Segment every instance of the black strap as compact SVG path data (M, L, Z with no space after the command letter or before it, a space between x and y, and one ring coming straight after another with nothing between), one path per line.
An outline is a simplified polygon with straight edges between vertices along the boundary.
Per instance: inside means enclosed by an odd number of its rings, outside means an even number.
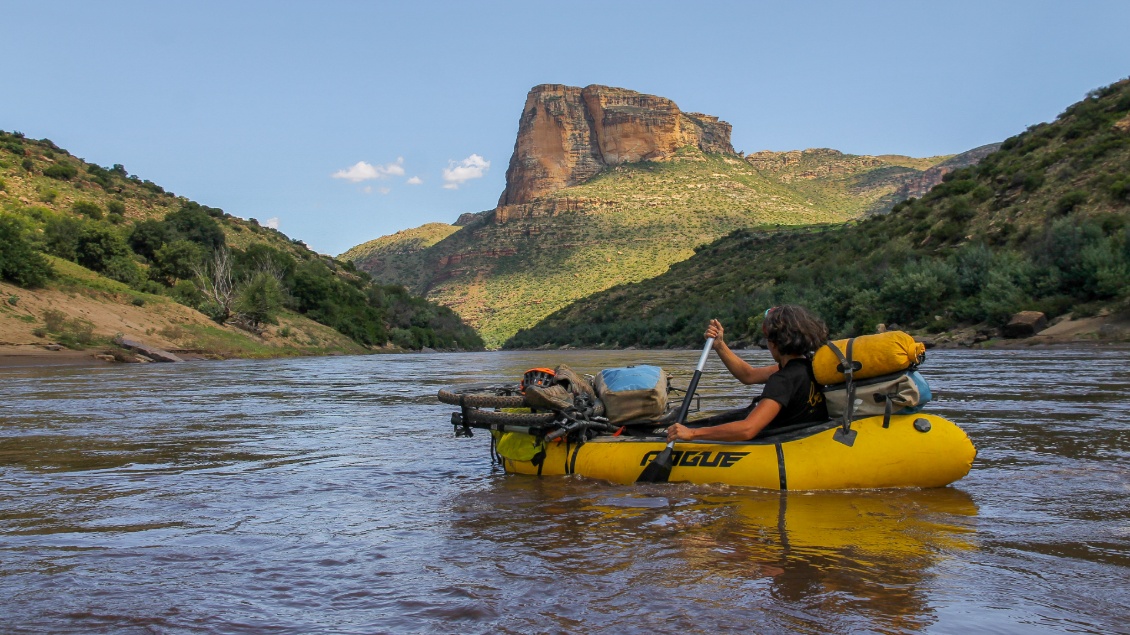
M783 451L782 443L776 443L775 446L778 464L779 480L779 490L787 490L786 466Z
M575 467L579 451L584 443L583 439L577 443L576 447L573 452L572 455L568 471L567 473L571 474L575 473Z
M854 339L849 337L846 348L846 354L839 349L834 342L828 340L827 345L836 355L840 361L837 370L845 376L845 386L847 397L847 402L843 417L843 430L845 434L849 431L853 415L855 396L854 372L862 368L862 363L852 360Z

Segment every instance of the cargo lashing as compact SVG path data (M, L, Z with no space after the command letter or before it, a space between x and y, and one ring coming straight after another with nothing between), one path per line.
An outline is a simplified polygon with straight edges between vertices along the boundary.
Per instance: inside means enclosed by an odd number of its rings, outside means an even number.
M843 417L843 425L834 432L833 439L849 447L854 445L858 432L851 429L851 425L855 399L854 372L862 368L862 364L857 361L852 361L852 355L854 339L848 339L846 355L830 340L827 344L840 360L837 370L845 376L845 381L848 398Z

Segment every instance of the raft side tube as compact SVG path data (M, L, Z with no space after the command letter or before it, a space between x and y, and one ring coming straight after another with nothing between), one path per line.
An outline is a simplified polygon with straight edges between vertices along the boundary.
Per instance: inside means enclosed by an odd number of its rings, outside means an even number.
M867 488L942 487L967 475L977 452L965 432L953 422L933 414L892 415L889 427L884 428L882 415L853 421L851 427L858 435L854 444L849 447L832 439L839 425L820 425L806 436L788 435L791 440L769 439L744 442L681 441L675 445L675 459L670 482L715 483L770 489L823 490ZM634 483L648 462L666 446L663 439L603 436L578 445L555 441L547 445L545 458L540 467L528 462L504 459L505 471L518 474L564 475L572 474L624 484Z

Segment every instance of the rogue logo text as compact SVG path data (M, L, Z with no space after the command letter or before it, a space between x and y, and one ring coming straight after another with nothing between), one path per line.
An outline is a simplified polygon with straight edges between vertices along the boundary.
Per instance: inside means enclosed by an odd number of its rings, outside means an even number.
M673 451L672 456L672 465L706 467L718 467L729 468L750 452L739 452L721 451L716 453L709 451ZM657 450L646 453L641 461L640 466L648 465L661 451Z

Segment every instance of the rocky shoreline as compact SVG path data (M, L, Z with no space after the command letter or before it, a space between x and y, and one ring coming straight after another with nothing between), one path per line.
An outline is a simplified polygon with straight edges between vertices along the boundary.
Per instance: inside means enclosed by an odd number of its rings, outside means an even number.
M1084 347L1097 346L1121 348L1130 347L1130 312L1117 314L1106 313L1091 317L1073 319L1069 314L1051 321L1048 326L1027 337L1005 338L1001 329L972 326L933 335L915 335L916 339L925 343L928 349L994 348L1005 349L1019 349L1033 347ZM91 366L120 362L152 362L160 361L136 349L130 353L123 353L123 347L110 348L98 347L86 350L74 350L51 344L0 344L0 368L48 366ZM174 355L184 360L216 359L217 358L192 351L173 350Z
M980 326L973 326L956 329L937 335L915 336L929 348L950 349L965 348L1023 348L1035 346L1075 346L1093 344L1130 344L1130 313L1115 314L1101 311L1098 316L1074 318L1069 314L1060 316L1048 323L1046 327L1036 327L1019 337L1007 337L1009 330Z

